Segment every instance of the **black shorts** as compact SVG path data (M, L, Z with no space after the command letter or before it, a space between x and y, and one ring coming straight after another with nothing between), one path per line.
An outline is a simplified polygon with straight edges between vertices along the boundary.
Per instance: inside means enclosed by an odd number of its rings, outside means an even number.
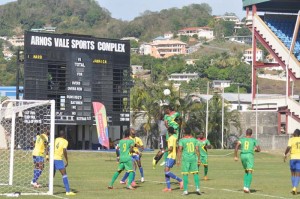
M164 135L160 136L160 149L166 149L167 148L167 144L166 137L167 136Z

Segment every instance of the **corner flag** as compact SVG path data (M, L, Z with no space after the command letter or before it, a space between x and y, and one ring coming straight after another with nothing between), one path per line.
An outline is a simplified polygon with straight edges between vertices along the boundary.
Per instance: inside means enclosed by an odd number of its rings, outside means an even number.
M105 106L102 103L98 102L92 102L93 106L96 123L97 130L99 142L101 145L107 147L109 150L109 145L108 130L107 119Z

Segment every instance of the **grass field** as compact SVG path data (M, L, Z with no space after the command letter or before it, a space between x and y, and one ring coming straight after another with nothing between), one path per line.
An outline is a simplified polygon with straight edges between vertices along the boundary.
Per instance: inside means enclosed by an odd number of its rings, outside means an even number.
M140 198L153 198L157 199L166 198L180 198L184 197L193 198L228 198L232 199L241 198L295 198L298 196L293 196L290 192L291 188L289 167L288 163L283 163L282 153L275 154L262 152L256 154L255 163L255 169L251 188L252 194L245 194L242 192L243 184L243 172L241 163L233 160L233 150L209 150L209 181L202 181L203 173L203 168L201 168L200 173L201 180L200 185L202 195L200 196L193 194L194 188L194 183L191 175L189 179L189 190L190 194L187 196L182 196L177 183L171 185L174 190L170 193L165 193L161 191L165 186L163 167L159 166L153 171L151 161L154 153L144 153L142 160L146 181L143 183L138 182L137 190L132 191L126 190L124 185L119 184L120 178L115 182L113 190L108 190L107 187L113 174L116 170L117 166L115 159L115 153L87 152L69 152L69 165L67 169L71 189L78 194L68 198L82 198L86 199L93 198L111 198L115 199ZM54 182L54 196L21 196L21 198L66 198L61 176L58 172ZM175 166L173 172L181 176L179 167ZM137 182L140 178L139 172L137 172Z

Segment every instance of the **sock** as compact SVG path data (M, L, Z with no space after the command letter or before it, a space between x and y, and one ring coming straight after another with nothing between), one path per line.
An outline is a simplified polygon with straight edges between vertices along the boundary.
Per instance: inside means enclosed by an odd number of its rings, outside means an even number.
M38 169L34 169L33 173L33 177L32 182L35 183L36 182L38 177L37 178L38 174Z
M118 172L116 172L113 176L111 181L109 185L109 186L113 186L113 185L115 181L118 177L120 173Z
M247 187L248 183L247 182L248 178L247 177L247 173L245 173L244 176L244 187Z
M66 192L70 192L70 189L67 175L64 175L62 176L64 185L66 190Z
M133 173L133 177L132 181L135 181L135 177L136 173L135 171L131 172Z
M169 154L167 150L164 154L164 161L166 162L168 154Z
M183 182L184 186L184 191L187 191L188 185L188 175L183 175L183 180L184 184Z
M168 190L169 189L171 189L170 181L170 177L166 174L165 173L165 178Z
M131 186L132 181L133 183L134 176L134 172L129 172L128 184L127 185L128 187Z
M300 176L295 176L295 187L298 187L300 179Z
M296 187L296 176L291 176L292 186L295 187Z
M143 169L142 167L139 167L140 173L142 178L143 176L144 178L144 174Z
M248 188L250 189L251 184L252 180L252 173L248 173Z
M208 166L204 166L204 176L207 176L208 170Z
M129 175L129 172L126 172L121 180L121 181L125 182Z
M195 175L194 173L194 180L196 188L196 190L199 190L200 188L199 176L197 172Z
M182 179L176 176L176 175L169 171L170 172L165 172L165 176L166 174L167 176L176 180L179 182L183 181L182 180Z

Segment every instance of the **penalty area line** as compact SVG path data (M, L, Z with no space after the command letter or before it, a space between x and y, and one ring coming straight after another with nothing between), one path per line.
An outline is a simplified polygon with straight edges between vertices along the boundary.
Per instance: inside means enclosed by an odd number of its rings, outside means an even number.
M200 186L200 191L202 187L204 189L217 190L236 193L242 194L246 194L242 191L239 191L227 189L219 189L211 187ZM292 199L290 198L279 196L277 196L265 194L253 193L248 194L251 195L263 197L275 198L282 199ZM150 182L162 184L165 184L165 182L156 181L146 180L144 181L146 182ZM194 187L194 185L190 185L188 186Z

